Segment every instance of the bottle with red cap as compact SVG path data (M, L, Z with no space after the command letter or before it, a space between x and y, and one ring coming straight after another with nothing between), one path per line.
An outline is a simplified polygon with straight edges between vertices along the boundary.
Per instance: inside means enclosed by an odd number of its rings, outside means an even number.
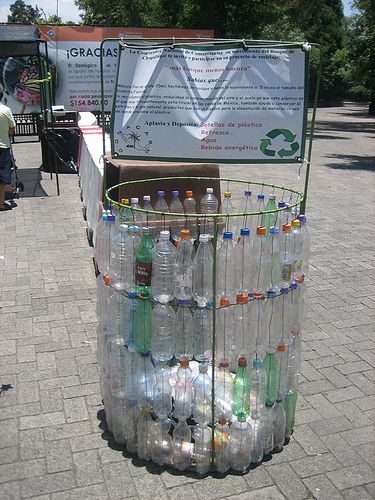
M219 303L220 307L216 311L216 357L219 362L223 359L231 360L234 354L235 344L235 334L233 316L233 309L230 305L229 299L226 297L221 297Z
M214 435L215 457L215 461L216 469L219 473L223 473L227 472L230 466L229 460L230 458L230 444L229 440L230 430L227 419L223 417L218 419L215 429Z
M219 362L217 372L216 370L215 391L215 406L216 404L215 416L220 419L220 417L230 421L232 414L233 392L233 380L229 370L229 361L225 359L221 359Z
M246 419L250 414L250 379L247 367L247 359L244 357L240 357L238 360L238 366L236 375L233 382L233 414L239 419Z
M174 294L177 300L182 299L192 299L192 286L193 264L192 258L193 254L193 245L190 238L190 231L187 229L181 229L180 235L181 237L177 249L176 274L175 279Z
M193 193L190 189L185 192L185 198L183 204L185 214L196 214L197 210L196 203ZM186 220L187 229L189 229L190 233L190 238L193 242L197 237L198 230L197 225L197 219L193 217L187 217Z
M279 369L278 386L277 396L282 400L285 398L287 385L288 369L288 346L285 342L281 341L278 346L276 356Z

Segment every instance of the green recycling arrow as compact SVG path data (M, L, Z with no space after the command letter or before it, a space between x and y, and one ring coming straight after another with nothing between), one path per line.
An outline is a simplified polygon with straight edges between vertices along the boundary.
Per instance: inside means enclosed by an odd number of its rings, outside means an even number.
M292 148L288 150L286 149L282 149L278 151L278 155L281 157L286 157L291 156L296 153L296 152L299 148L299 143L297 142L295 142L290 145L290 148Z
M285 138L284 140L287 142L292 142L295 140L296 136L297 135L293 135L293 133L287 129L274 129L272 130L266 134L269 138L273 139L279 136L279 135L283 135Z
M271 149L267 149L267 147L271 144L271 140L268 138L264 138L262 139L261 140L260 149L262 152L264 154L268 156L275 156L276 152L275 151Z

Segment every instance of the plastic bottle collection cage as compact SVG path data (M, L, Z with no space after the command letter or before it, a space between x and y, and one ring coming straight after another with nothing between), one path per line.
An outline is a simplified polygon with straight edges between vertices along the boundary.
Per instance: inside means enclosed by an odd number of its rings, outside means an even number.
M198 177L176 177L130 181L107 190L107 200L115 204L114 215L123 220L115 222L111 212L98 230L97 252L104 249L107 259L97 254L100 273L98 277L98 362L101 372L101 389L108 426L116 441L141 458L182 470L192 469L202 475L215 470L221 473L231 470L243 472L272 452L280 451L293 430L297 395L296 390L301 351L301 330L303 319L304 278L307 269L308 243L305 216L297 214L304 195L295 190L268 184L239 180ZM225 186L224 201L215 213L188 213L147 210L110 200L112 190L150 186L150 193L155 193L162 182L177 188L181 182L199 198L197 206L204 205L202 185ZM242 212L229 212L232 186L245 189ZM250 192L255 187L258 206L249 211ZM176 233L176 227L181 229L179 242L171 243L170 234ZM139 226L151 228L139 236ZM263 195L266 190L269 198L265 208ZM100 244L103 237L107 246Z

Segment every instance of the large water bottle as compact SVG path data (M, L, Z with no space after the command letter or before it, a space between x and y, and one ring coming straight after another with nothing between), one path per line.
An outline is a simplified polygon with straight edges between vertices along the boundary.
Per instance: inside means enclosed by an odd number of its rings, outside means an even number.
M246 227L242 227L240 230L240 239L234 250L235 271L236 293L236 300L238 303L237 297L242 298L249 295L251 291L252 268L253 256L253 245L250 236L250 229Z
M180 360L186 359L191 360L194 354L193 347L193 318L189 306L190 301L187 299L179 299L179 306L176 314L175 341L175 357Z
M174 414L175 418L181 420L185 420L190 417L192 410L193 387L192 382L192 371L189 365L189 360L185 359L180 359L180 365L177 371L177 380L175 388L175 399Z
M223 242L217 254L217 295L219 299L222 297L229 299L230 303L234 303L236 296L236 277L237 263L234 257L233 233L229 231L225 231L223 234Z
M156 211L165 213L169 212L169 208L164 196L166 195L162 189L157 192L157 201L155 202L154 209ZM156 238L159 238L160 230L169 230L169 218L165 215L155 215L157 232Z
M245 419L240 419L232 424L230 431L230 465L232 469L242 473L245 473L250 465L251 461L252 432L251 428Z
M208 365L202 362L199 366L199 373L193 382L194 393L193 406L193 419L199 424L204 424L211 423L212 417L212 383L210 378L207 373L208 369Z
M177 262L175 281L174 294L177 299L192 299L192 287L193 265L192 257L193 253L193 245L190 239L190 233L188 229L183 229L181 232L181 237L177 249Z
M180 238L180 233L183 228L184 230L185 222L183 217L178 217L171 216L170 221L170 226L171 238L176 242L178 242ZM179 195L180 194L178 190L172 190L172 199L169 207L169 211L173 213L179 213L184 214L184 208L180 200Z
M229 469L230 449L229 435L230 433L228 422L225 418L219 418L217 424L215 428L215 437L214 441L215 445L215 462L216 468L219 473L225 473Z
M169 361L174 356L175 340L176 316L173 308L168 304L157 303L152 312L152 355L154 360L161 362Z
M142 238L136 250L135 255L135 283L137 291L141 292L144 291L150 291L151 287L151 279L153 272L153 243L150 229L144 226L143 231Z
M263 413L260 417L253 417L249 420L249 424L252 430L252 435L251 458L251 463L255 464L259 464L262 460L263 456L264 445L265 435L265 421Z
M169 381L170 377L170 370L167 364L161 364L156 368L155 372L155 376L156 380L153 390L153 410L155 414L158 418L162 420L166 419L172 410L172 388Z
M213 257L211 249L209 245L209 234L201 234L199 238L199 245L193 261L193 297L199 307L205 307L209 302L212 303L213 299L212 285L213 277Z
M266 336L265 348L276 350L282 334L283 324L286 328L287 323L288 303L289 305L288 294L289 289L285 287L281 287L280 291L280 295L276 295L276 290L269 289L267 292L267 296L268 300L265 302L266 324L265 330Z
M143 291L138 302L134 318L134 328L133 332L134 346L138 352L148 352L151 350L152 328L152 309L149 294L147 291Z
M251 386L250 389L250 405L251 415L253 419L259 419L264 412L266 395L266 375L264 369L262 365L262 360L258 358L254 358L252 362L252 369L250 373Z
M121 293L115 290L110 295L108 311L109 315L109 336L118 336L123 338L126 323L128 320L126 313L126 297Z
M172 460L173 454L173 445L171 436L169 432L171 427L170 422L167 418L166 420L158 420L153 422L152 438L151 451L151 456L152 460L160 466L170 464Z
M241 356L238 360L238 366L236 375L233 382L233 413L239 420L247 418L250 414L250 379L247 367L247 359Z
M203 424L198 424L194 430L194 446L195 468L197 474L202 475L206 474L210 468L212 455L211 451L212 431L207 425Z
M174 295L174 288L176 273L176 263L177 253L176 248L170 241L170 231L161 231L159 241L156 245L153 252L153 268L151 285L153 298L160 303L167 303L173 299Z
M216 418L223 418L230 421L232 414L233 392L233 380L229 370L229 361L224 359L219 362L219 365L216 374L215 388Z
M222 222L223 224L223 228L220 235L222 237L225 231L231 231L235 240L237 240L236 228L236 221L234 217L230 217L230 215L236 213L236 211L233 206L232 199L232 195L231 191L224 191L224 198L222 204L220 208L220 212L224 215Z
M140 352L140 358L138 364L138 396L137 400L140 408L151 408L152 406L154 386L154 368L150 356L150 352Z
M299 215L299 219L301 223L301 228L302 250L302 260L301 271L303 276L307 276L309 269L310 247L310 236L307 225L307 219L305 215ZM297 272L296 274L296 278L301 279Z
M135 259L136 249L138 248L140 241L139 227L134 225L130 225L128 229L128 236L125 240L125 243L123 251L124 253L124 257L122 261L124 281L124 286L126 291L135 290Z
M117 291L123 291L126 289L127 277L126 275L128 264L126 260L127 256L126 251L126 243L128 235L128 226L124 224L120 224L118 228L118 232L111 244L111 252L109 273L111 280L111 284Z
M219 205L217 198L215 197L213 188L209 187L206 190L206 194L201 198L200 205L200 212L203 214L214 214L218 213L218 209ZM207 234L212 237L214 236L214 220L210 217L204 217L201 223L201 233Z
M282 229L282 233L280 249L280 255L282 270L282 285L285 287L289 287L293 277L294 263L295 261L293 240L292 225L290 224L283 224Z
M213 323L213 312L212 305L209 304L203 308L198 307L193 314L193 350L195 359L200 362L209 362L212 357L212 345Z
M283 400L285 397L287 388L288 366L288 345L284 342L281 341L278 346L276 356L279 369L278 392L278 397Z
M261 218L261 225L265 227L266 227L267 231L269 231L270 227L276 225L277 218L277 214L276 209L277 211L276 200L276 196L274 193L270 193L268 201L264 209L266 211L273 211L274 209L274 212L268 213L264 213Z
M188 425L184 420L180 420L176 426L173 431L173 456L172 461L175 468L182 471L188 468L191 464L192 443L191 442L191 431Z
M250 213L254 211L253 203L251 195L252 193L250 189L245 190L239 206L238 213ZM241 228L251 227L251 220L256 218L253 216L249 216L245 215L243 216L239 216L235 218L237 227L236 232L236 236L240 235Z
M185 194L186 195L185 199L183 203L184 211L187 214L195 214L197 209L196 206L196 201L193 195L193 191L188 190ZM197 237L198 232L197 225L197 219L195 218L187 217L187 227L190 232L190 238L193 242Z

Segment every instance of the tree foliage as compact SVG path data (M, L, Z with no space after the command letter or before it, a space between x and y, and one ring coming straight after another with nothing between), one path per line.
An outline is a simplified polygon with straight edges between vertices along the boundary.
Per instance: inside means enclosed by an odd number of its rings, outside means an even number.
M27 4L22 0L17 0L12 4L10 6L10 15L8 15L7 22L9 23L32 24L37 23L40 19L40 12L38 7L33 7Z

